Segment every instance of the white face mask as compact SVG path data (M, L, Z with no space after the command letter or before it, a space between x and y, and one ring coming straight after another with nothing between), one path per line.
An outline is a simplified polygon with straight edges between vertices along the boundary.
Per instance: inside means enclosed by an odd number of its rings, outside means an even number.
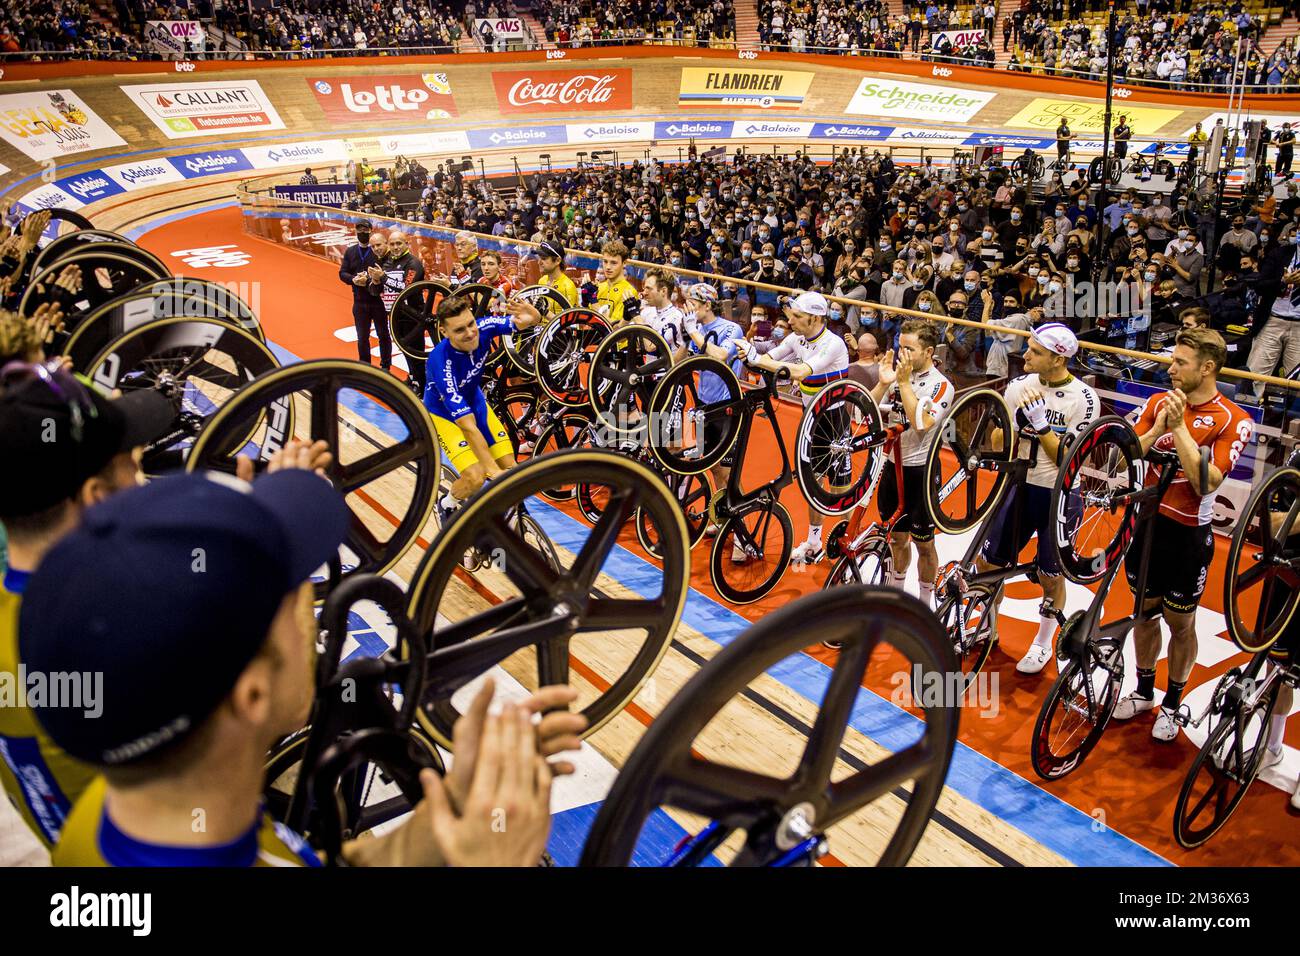
M922 300L917 303L918 310L922 311L930 312L932 307L929 300Z

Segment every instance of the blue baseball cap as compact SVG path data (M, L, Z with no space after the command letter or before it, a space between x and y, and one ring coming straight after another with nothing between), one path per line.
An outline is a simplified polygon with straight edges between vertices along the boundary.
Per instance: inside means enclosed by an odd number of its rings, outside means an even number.
M81 708L33 705L39 720L56 744L73 756L101 767L126 764L169 747L203 724L231 691L238 676L265 644L272 622L286 596L335 554L346 533L350 514L339 492L312 471L288 469L260 477L253 485L224 474L204 473L165 477L114 496L86 511L80 525L49 552L27 584L19 615L19 653L28 673L103 675L96 717Z

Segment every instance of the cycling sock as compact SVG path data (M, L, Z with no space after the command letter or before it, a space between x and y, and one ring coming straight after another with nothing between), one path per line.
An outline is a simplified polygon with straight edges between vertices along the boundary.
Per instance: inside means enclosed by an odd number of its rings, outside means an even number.
M449 491L444 497L441 502L441 507L449 511L458 509L463 503L462 499L457 498Z
M888 573L888 583L891 587L902 590L904 586L906 576L906 572L898 573L891 570Z
M935 587L933 583L923 583L919 585L920 598L927 607L933 609L934 605L934 599Z
M1283 737L1288 714L1277 715L1275 714L1270 721L1270 728L1267 745L1268 749L1275 753L1281 752L1283 743Z
M807 541L811 544L820 549L822 544L822 528L820 525L816 526L809 525Z
M1053 638L1057 624L1055 617L1047 616L1040 616L1040 622L1038 631L1033 642L1036 647L1051 647Z
M1162 707L1171 710L1176 710L1180 702L1187 681L1180 682L1169 680L1167 690L1162 701Z
M1138 680L1137 687L1135 691L1136 695L1151 701L1154 697L1154 692L1155 668L1145 669L1139 667L1136 672Z

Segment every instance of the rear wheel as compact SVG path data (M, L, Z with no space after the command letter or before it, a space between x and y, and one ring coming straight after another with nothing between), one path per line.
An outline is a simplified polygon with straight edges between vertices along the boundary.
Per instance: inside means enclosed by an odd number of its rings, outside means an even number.
M1088 643L1083 659L1073 658L1065 665L1049 692L1037 718L1032 739L1031 758L1035 772L1045 779L1058 779L1076 770L1099 741L1118 701L1124 666L1121 641L1107 639Z
M1295 565L1300 556L1297 522L1300 517L1300 470L1283 468L1274 472L1252 492L1235 528L1226 564L1224 585L1225 605L1224 611L1230 636L1244 650L1254 654L1270 647L1286 629L1300 603L1300 573Z
M1053 541L1063 573L1073 582L1087 584L1099 580L1122 560L1132 540L1138 515L1131 496L1141 487L1142 450L1136 434L1125 418L1106 416L1092 423L1071 445L1059 468L1052 500Z
M569 413L561 415L543 429L536 440L533 457L564 450L591 446L590 433L592 422L585 414ZM542 490L541 494L549 500L557 502L569 501L575 498L577 483Z

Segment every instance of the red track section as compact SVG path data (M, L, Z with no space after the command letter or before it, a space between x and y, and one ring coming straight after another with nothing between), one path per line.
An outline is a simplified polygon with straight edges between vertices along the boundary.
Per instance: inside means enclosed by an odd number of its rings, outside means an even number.
M1287 810L1287 796L1271 786L1257 783L1224 831L1199 850L1188 854L1175 844L1172 834L1172 807L1195 750L1185 735L1169 746L1151 740L1149 718L1128 724L1113 724L1084 767L1066 779L1043 787L1077 808L1176 863L1187 865L1300 865L1300 818ZM355 347L334 337L334 330L351 326L351 293L328 263L243 234L239 209L228 208L192 216L150 231L140 242L180 273L223 282L257 283L258 309L270 340L303 358L356 357ZM1000 708L996 717L983 717L970 708L963 716L961 739L966 744L1035 784L1041 783L1029 764L1030 738L1037 713L1055 670L1050 666L1041 676L1025 678L1013 669L1033 637L1034 625L1006 618L1000 625L1001 646L988 665L1000 680ZM734 610L752 621L820 587L828 568L824 564L805 573L789 573L764 601ZM252 258L246 266L189 270L172 252L232 242ZM764 422L755 428L744 476L752 483L762 482L778 465L775 443ZM793 520L795 544L804 538L807 507L794 484L781 497ZM706 544L695 551L691 586L721 603L709 580ZM1203 604L1221 611L1224 547L1222 539ZM1239 654L1211 668L1196 666L1188 687L1211 681L1247 657ZM887 677L896 669L883 660L873 665L868 682L887 697L892 687ZM1122 584L1107 597L1108 615L1117 617L1131 610L1131 596ZM784 404L777 414L789 448L798 422L798 409ZM1009 598L1036 598L1038 592L1026 581L1008 586ZM1286 735L1288 744L1300 747L1300 722L1294 720ZM817 647L808 653L828 659L834 653ZM1166 675L1161 661L1156 681L1163 687ZM622 544L641 554L633 539Z

